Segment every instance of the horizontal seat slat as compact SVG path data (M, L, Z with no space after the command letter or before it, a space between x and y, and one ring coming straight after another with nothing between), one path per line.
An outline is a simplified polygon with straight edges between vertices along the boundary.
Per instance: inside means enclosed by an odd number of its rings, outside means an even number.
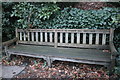
M25 44L29 44L42 45L53 45L54 47L54 43L52 42L39 42L33 41L35 42L31 41L19 41L19 43Z
M109 45L93 45L85 44L87 45L81 44L76 44L64 43L58 43L58 46L61 46L72 47L85 48L89 48L94 49L92 48L97 49L95 48L102 49L109 49Z

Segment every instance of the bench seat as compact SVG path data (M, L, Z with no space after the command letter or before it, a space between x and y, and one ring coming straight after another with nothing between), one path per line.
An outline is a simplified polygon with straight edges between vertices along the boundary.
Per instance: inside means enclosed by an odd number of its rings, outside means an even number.
M111 54L107 52L102 51L104 50L92 49L87 49L75 48L71 48L59 47L55 48L51 46L43 46L31 45L19 44L13 47L11 47L8 49L8 53L12 54L21 55L35 57L42 58L46 59L44 58L50 57L53 61L56 60L69 61L83 63L97 64L102 65L109 65L110 63L111 57L110 59L111 55Z

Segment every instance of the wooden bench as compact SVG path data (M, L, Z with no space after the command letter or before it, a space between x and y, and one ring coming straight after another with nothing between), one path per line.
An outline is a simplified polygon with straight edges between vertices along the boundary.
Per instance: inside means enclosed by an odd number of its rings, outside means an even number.
M109 65L114 66L115 57L117 52L113 44L113 41L114 29L31 29L27 31L26 31L22 29L16 29L16 38L10 41L6 42L3 43L3 46L5 46L5 51L8 56L12 55L11 54L27 56L39 58L43 58L44 59L48 62L48 66L51 66L51 63L56 60L65 61L76 62L80 63L95 64L109 66ZM15 42L17 43L15 47L8 47L8 45L12 43Z

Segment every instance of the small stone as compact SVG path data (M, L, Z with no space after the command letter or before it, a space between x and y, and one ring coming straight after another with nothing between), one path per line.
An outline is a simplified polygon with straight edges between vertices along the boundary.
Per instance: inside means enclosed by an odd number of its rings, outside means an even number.
M75 74L77 74L76 70L74 73Z
M69 73L67 72L69 71L65 71L65 74Z
M49 68L47 69L51 71L52 69L53 68Z
M62 72L62 70L59 70L59 72Z
M56 68L52 68L52 70L56 71Z

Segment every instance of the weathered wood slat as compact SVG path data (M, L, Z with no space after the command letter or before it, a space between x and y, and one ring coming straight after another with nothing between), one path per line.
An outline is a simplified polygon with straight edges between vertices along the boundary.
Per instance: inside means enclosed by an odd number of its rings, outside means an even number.
M118 54L116 49L115 48L113 41L114 33L114 29L111 28L110 30L110 34L109 41L110 39L109 43L111 52L111 57L113 55L117 55Z
M2 43L2 46L8 46L13 43L17 41L18 39L19 38L16 38L12 39L8 41Z
M22 32L20 32L20 39L22 42Z
M105 45L106 43L106 34L103 34L102 37L102 45Z
M113 73L112 69L113 70L115 66L116 56L117 55L118 55L117 49L116 51L114 44L113 43L114 31L115 30L111 28L110 31L110 37L109 42L111 53L111 67L110 65L109 70L111 75Z
M36 40L38 43L38 32L36 32Z
M109 38L110 42L113 42L114 33L114 29L111 28L110 31L110 37Z
M92 35L90 32L89 37L89 44L92 44L93 33Z
M54 32L56 30L58 32L65 32L72 33L70 32L79 33L100 33L109 34L110 32L110 30L108 29L103 29L105 30L101 29L96 29L98 30L92 29L31 29L28 31L33 32ZM24 32L24 30L20 29L18 29L18 32Z
M86 33L83 33L83 44L86 44Z
M16 39L17 38L19 38L18 31L17 27L15 30ZM16 41L16 45L18 45L18 41Z
M65 33L65 43L68 43L68 33Z
M100 33L109 34L110 31L108 30L99 29L95 30L96 29L57 29L57 32L62 32L75 33Z
M82 63L92 64L105 65L106 66L110 64L110 60L109 62L101 61L97 61L93 60L95 61L82 59L77 59L65 58L58 57L54 57L52 58L54 62L54 60L67 61L73 62Z
M47 39L47 32L45 32L45 42L49 41Z
M18 36L18 29L16 27L15 32L17 38Z
M40 35L40 42L43 42L43 32L41 32Z
M35 55L24 52L11 52L9 51L10 54L18 55L23 56L33 57L37 58L41 58L45 59L47 57L45 56L39 55Z
M97 44L98 46L99 42L99 34L97 32L96 36L96 40L95 44Z
M30 40L30 32L27 32L27 36L29 42Z
M50 42L53 42L52 33L51 31L49 35L50 35Z
M24 31L24 41L26 41L26 35Z
M54 40L55 38L55 43L54 47L57 48L58 39L57 36L57 32L55 30L55 34L54 38L55 36Z
M52 42L37 42L33 41L35 42L31 41L19 41L19 43L24 44L29 44L42 45L49 45L53 46L56 45Z
M85 44L87 45L81 44L76 44L72 43L74 44L68 43L58 43L58 46L60 46L73 47L84 48L88 48L101 49L109 49L109 45L93 45Z
M77 44L80 44L80 33L77 33Z
M71 43L74 43L74 33L71 33Z
M60 33L60 43L63 43L63 33Z
M30 32L32 33L32 41L34 41L34 32Z

